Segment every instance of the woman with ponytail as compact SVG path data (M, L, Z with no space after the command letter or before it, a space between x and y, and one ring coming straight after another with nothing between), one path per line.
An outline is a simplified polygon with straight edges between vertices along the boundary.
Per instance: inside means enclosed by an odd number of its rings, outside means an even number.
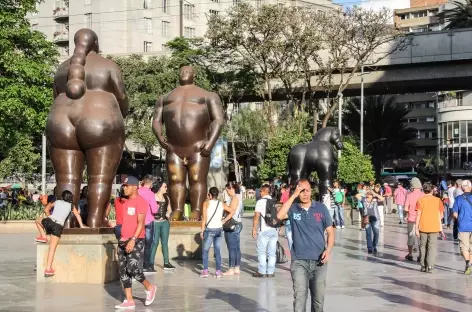
M97 35L91 29L81 29L74 36L75 47L73 56L59 66L54 78L54 102L47 121L46 134L49 144L50 155L55 171L58 194L69 189L74 195L74 205L78 204L83 172L86 162L89 189L87 198L88 208L87 224L94 228L105 226L104 220L105 212L111 193L111 189L121 157L125 140L124 119L128 112L128 101L121 72L115 63L99 55L99 48ZM74 221L68 226L75 227Z

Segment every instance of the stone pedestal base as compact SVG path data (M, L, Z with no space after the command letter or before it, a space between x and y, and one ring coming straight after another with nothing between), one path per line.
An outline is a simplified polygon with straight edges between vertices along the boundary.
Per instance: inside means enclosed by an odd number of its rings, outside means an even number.
M202 240L200 236L201 228L201 222L183 221L170 221L170 230L168 246L169 248L169 257L171 261L180 260L202 260ZM155 260L155 264L160 265L164 263L161 250L161 244L159 244L156 254ZM213 248L210 251L209 259L213 259Z
M37 282L56 283L104 284L114 281L119 279L117 255L116 256L117 244L116 237L112 234L63 234L59 242L54 258L53 267L55 273L54 277L44 278L44 271L46 266L49 244L37 244Z

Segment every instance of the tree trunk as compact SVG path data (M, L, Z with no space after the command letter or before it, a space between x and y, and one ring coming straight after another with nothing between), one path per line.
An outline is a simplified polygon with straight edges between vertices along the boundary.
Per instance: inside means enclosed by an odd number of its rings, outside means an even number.
M241 181L240 176L239 163L238 165L237 154L235 144L235 135L233 131L232 125L232 121L228 121L228 125L230 133L232 134L231 137L231 142L233 158L233 163L234 165L236 182L240 182Z

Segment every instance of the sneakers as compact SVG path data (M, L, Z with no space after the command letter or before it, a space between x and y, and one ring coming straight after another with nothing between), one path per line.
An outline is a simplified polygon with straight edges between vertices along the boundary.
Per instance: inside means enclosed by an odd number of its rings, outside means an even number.
M235 274L234 269L228 269L227 271L223 273L223 276L233 276Z
M48 270L47 268L44 272L44 276L47 277L51 277L55 275L55 271L52 268Z
M466 275L470 275L472 272L472 266L468 265L467 264L464 274Z
M368 249L368 254L372 254L373 252L373 250L372 249Z
M43 243L47 243L48 241L48 239L47 238L40 235L36 237L35 240L36 242Z
M375 253L377 253L377 248L374 248L373 251Z
M169 263L165 263L167 264L164 264L164 270L168 271L169 270L174 270L175 268L174 266Z
M240 275L240 268L239 267L235 267L234 272L235 275Z
M222 277L222 273L221 270L216 270L215 275L216 278L221 278Z
M426 272L429 273L433 273L433 267L432 266L428 266Z
M208 269L205 269L201 272L200 277L203 278L208 278L209 274Z
M340 229L341 228L338 224L338 226L336 226L336 229Z
M409 255L407 255L406 254L405 259L409 261L413 261L413 256Z
M154 268L154 266L149 266L151 267L147 267L143 268L143 272L146 273L153 273L157 272Z
M426 272L427 271L426 267L422 266L421 267L420 271L422 272Z
M266 276L265 274L262 274L258 272L254 273L253 272L253 277L260 278L262 278Z
M346 227L343 225L340 227L343 229Z
M129 301L125 299L122 304L116 305L115 304L115 309L131 309L135 308L135 302L133 301Z
M155 298L156 293L157 289L157 286L155 285L153 285L151 290L149 291L147 290L145 291L146 295L145 306L148 306L152 304Z
M275 276L275 274L266 274L266 277L269 278L274 278Z

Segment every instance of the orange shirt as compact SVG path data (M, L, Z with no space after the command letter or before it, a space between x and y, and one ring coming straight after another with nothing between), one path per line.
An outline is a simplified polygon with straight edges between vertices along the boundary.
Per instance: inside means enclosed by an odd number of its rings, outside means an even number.
M444 207L442 201L438 198L430 194L426 194L418 200L416 208L418 212L421 212L421 215L419 225L419 232L430 233L440 232L442 229L440 223L441 213L444 212Z

